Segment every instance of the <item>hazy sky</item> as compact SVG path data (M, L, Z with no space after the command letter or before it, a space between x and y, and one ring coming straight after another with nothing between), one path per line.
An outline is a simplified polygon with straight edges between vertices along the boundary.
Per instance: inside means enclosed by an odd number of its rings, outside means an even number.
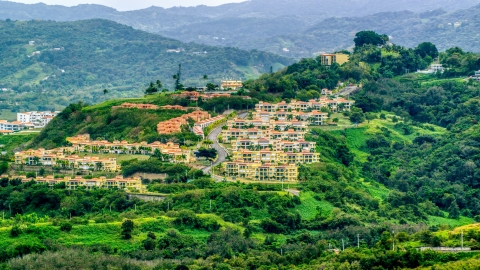
M12 0L12 2L16 2L29 4L42 2L43 3L51 5L55 5L74 6L80 4L99 4L107 6L113 7L119 10L132 10L146 8L152 6L168 7L179 6L189 6L206 5L213 6L227 3L242 2L246 0Z

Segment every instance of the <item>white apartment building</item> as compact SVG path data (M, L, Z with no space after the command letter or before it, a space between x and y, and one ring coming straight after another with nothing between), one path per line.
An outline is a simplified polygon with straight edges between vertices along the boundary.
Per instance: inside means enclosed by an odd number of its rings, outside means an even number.
M46 126L58 113L61 113L59 111L49 112L51 111L46 111L40 112L36 111L33 111L29 112L17 113L17 120L18 122L27 123L31 123L33 124L35 128L42 128Z
M5 120L0 120L0 131L21 131L19 130L29 129L34 127L33 124L29 123L23 123L18 121L10 122L9 122Z

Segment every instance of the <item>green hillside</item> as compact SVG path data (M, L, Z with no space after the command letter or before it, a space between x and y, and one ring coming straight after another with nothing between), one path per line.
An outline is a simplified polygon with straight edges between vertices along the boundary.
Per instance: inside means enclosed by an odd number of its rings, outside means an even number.
M425 76L404 74L405 69L429 65L438 53L432 44L423 44L412 50L398 46L381 47L385 37L368 31L356 35L358 45L347 64L323 67L318 59L304 59L280 71L247 81L238 95L250 95L253 99L244 99L235 95L201 102L170 98L169 93L159 93L135 99L117 99L90 106L79 103L71 104L37 136L30 143L28 147L55 147L63 144L67 136L88 132L95 138L159 141L173 140L185 147L196 148L196 139L189 130L169 136L156 135L154 123L181 115L182 111L111 109L125 101L136 103L196 105L212 113L249 108L259 101L308 100L319 96L322 88L334 89L334 94L342 95L345 84L362 84L362 88L348 96L356 101L351 111L336 112L323 108L331 120L327 126L312 127L304 139L317 143L315 151L320 154L320 163L300 164L298 182L285 183L222 181L220 167L214 168L220 178L204 174L198 162L183 164L167 162L157 156L122 159L122 175L143 174L163 174L143 181L151 195L156 195L159 201L144 201L130 197L123 189L67 189L64 183L51 187L39 183L0 179L0 210L6 214L0 225L0 262L5 269L95 268L100 269L428 269L479 269L480 197L479 103L480 83L453 77L455 73L467 76L474 70L478 55L454 48L443 53L447 72ZM24 147L29 138L6 141L0 137L0 142L8 144L9 154L0 158L0 169L18 172L33 177L37 175L11 163L11 149ZM463 244L473 252L451 252L418 251L418 247L459 247ZM112 177L114 173L91 170L86 177ZM55 175L62 177L71 172L59 171Z
M81 100L88 103L94 103L108 99L126 97L137 97L142 95L145 85L150 81L162 80L164 87L171 89L174 83L172 76L178 72L179 64L182 64L181 83L185 86L203 86L210 81L218 85L222 78L233 78L244 79L256 73L265 73L271 66L279 68L291 61L272 54L255 51L248 52L233 48L220 48L190 43L186 44L177 41L141 31L106 20L90 20L73 22L33 21L0 21L0 34L3 38L0 42L0 87L12 90L0 93L0 109L33 110L62 109L72 102ZM103 89L108 89L108 94L104 95ZM29 41L34 41L34 45L29 45ZM204 75L208 76L208 80L203 79ZM168 50L177 50L177 52L168 52Z

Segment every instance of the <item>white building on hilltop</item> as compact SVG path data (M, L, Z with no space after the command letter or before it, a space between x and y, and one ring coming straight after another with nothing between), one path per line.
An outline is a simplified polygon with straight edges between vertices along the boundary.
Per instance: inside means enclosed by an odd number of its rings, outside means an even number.
M46 126L58 113L61 113L58 111L52 112L48 111L40 112L34 111L29 112L17 113L17 120L18 122L27 123L32 123L35 127L36 128L42 128Z

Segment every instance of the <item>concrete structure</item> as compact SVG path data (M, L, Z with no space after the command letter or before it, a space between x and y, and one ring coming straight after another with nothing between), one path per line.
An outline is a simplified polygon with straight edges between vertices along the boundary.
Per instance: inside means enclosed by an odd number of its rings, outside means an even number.
M198 122L211 118L209 113L202 111L198 110L191 113L185 114L179 117L164 121L157 124L157 132L160 134L167 134L180 133L182 125L188 125L188 119L190 118L194 120L196 122Z
M193 131L196 135L200 136L204 139L205 138L204 129L209 126L220 121L222 121L226 118L224 117L226 116L221 115L211 118L195 123L194 128L193 126Z
M480 81L480 70L478 71L476 71L474 76L472 78L477 81Z
M5 134L23 130L28 129L30 129L35 127L35 125L29 122L23 122L17 121L9 122L5 120L0 120L0 131L2 131L2 134Z
M300 112L300 111L307 112L314 110L320 110L323 108L328 109L332 111L337 111L350 110L354 103L354 101L338 97L339 98L330 99L323 96L316 100L310 100L307 102L292 100L289 104L284 101L274 104L260 101L255 107L256 112L274 112L283 110L284 111L291 112L295 111Z
M329 66L333 64L334 63L341 65L349 61L349 55L340 53L336 53L334 54L321 54L320 56L321 64L325 66Z
M63 149L56 149L50 150L40 149L36 150L30 149L25 151L15 153L15 164L20 165L32 165L53 166L57 166L70 169L86 170L105 171L114 172L120 170L120 165L117 165L115 158L108 158L102 159L98 157L81 157L77 155L65 155Z
M46 126L57 114L58 116L59 111L53 111L55 112L47 111L40 112L36 111L30 111L32 112L27 112L17 113L17 121L22 123L33 124L35 128L42 128Z
M159 109L159 106L151 104L142 104L128 103L124 103L119 106L113 106L112 109L122 108L126 108L130 109L133 108L147 110L155 110Z
M261 118L252 120L248 120L240 119L236 118L227 122L227 126L232 128L243 129L249 128L266 129L281 131L285 131L291 129L295 131L304 131L308 129L308 122L304 121L293 120L287 121L276 121L272 119L268 121L263 121Z
M255 163L251 162L228 162L224 164L226 175L230 177L236 177L254 180L263 181L279 181L277 182L285 181L290 182L297 181L298 175L298 167L292 164L286 165L262 164L258 162Z
M232 159L239 162L254 162L269 163L276 164L274 163L285 164L307 164L317 162L319 162L320 158L320 154L312 152L305 151L299 152L292 152L274 151L266 150L258 151L242 150L233 152Z
M200 97L203 101L210 99L220 97L230 97L230 94L226 93L207 93L203 94L195 91L185 91L179 94L171 94L172 98L183 98L188 99L193 101L197 101Z
M261 150L284 151L289 152L298 151L296 152L306 151L310 152L314 150L316 146L316 142L310 142L303 140L293 141L277 140L262 138L261 139L255 140L244 139L234 140L231 141L233 151L238 151L242 149L254 150L258 151Z
M258 140L264 138L275 140L289 140L294 141L303 140L306 133L306 131L296 131L292 129L287 130L283 131L279 131L266 129L261 129L253 128L245 129L229 128L222 131L222 142L229 142L233 140L243 139L254 140Z
M316 110L313 110L309 112L296 111L292 111L288 112L289 111L279 110L281 111L271 112L258 111L253 113L253 117L256 119L260 119L264 122L268 122L272 120L279 121L289 121L289 119L296 119L297 121L306 122L310 125L324 125L328 118L328 113L321 112Z
M25 183L32 181L49 185L49 187L53 187L58 184L65 183L66 188L74 190L82 187L89 190L96 188L115 188L143 193L147 190L142 184L141 178L137 177L129 178L125 178L122 176L117 176L114 178L98 177L100 178L85 179L80 176L72 177L67 176L63 178L56 178L52 175L41 177L32 178L28 178L25 176L14 176L2 175L1 178L7 178L11 180L17 179L21 179L22 182Z
M239 80L223 80L225 81L221 81L220 88L222 90L237 90L243 87L243 82Z
M115 141L111 142L104 140L91 141L89 134L84 134L73 137L69 137L65 140L72 145L66 152L85 152L90 153L113 154L130 154L153 155L157 149L163 154L170 157L171 162L190 162L190 150L182 150L179 145L172 142L168 142L164 144L157 141L150 144L146 142L134 143L130 143L126 141Z

